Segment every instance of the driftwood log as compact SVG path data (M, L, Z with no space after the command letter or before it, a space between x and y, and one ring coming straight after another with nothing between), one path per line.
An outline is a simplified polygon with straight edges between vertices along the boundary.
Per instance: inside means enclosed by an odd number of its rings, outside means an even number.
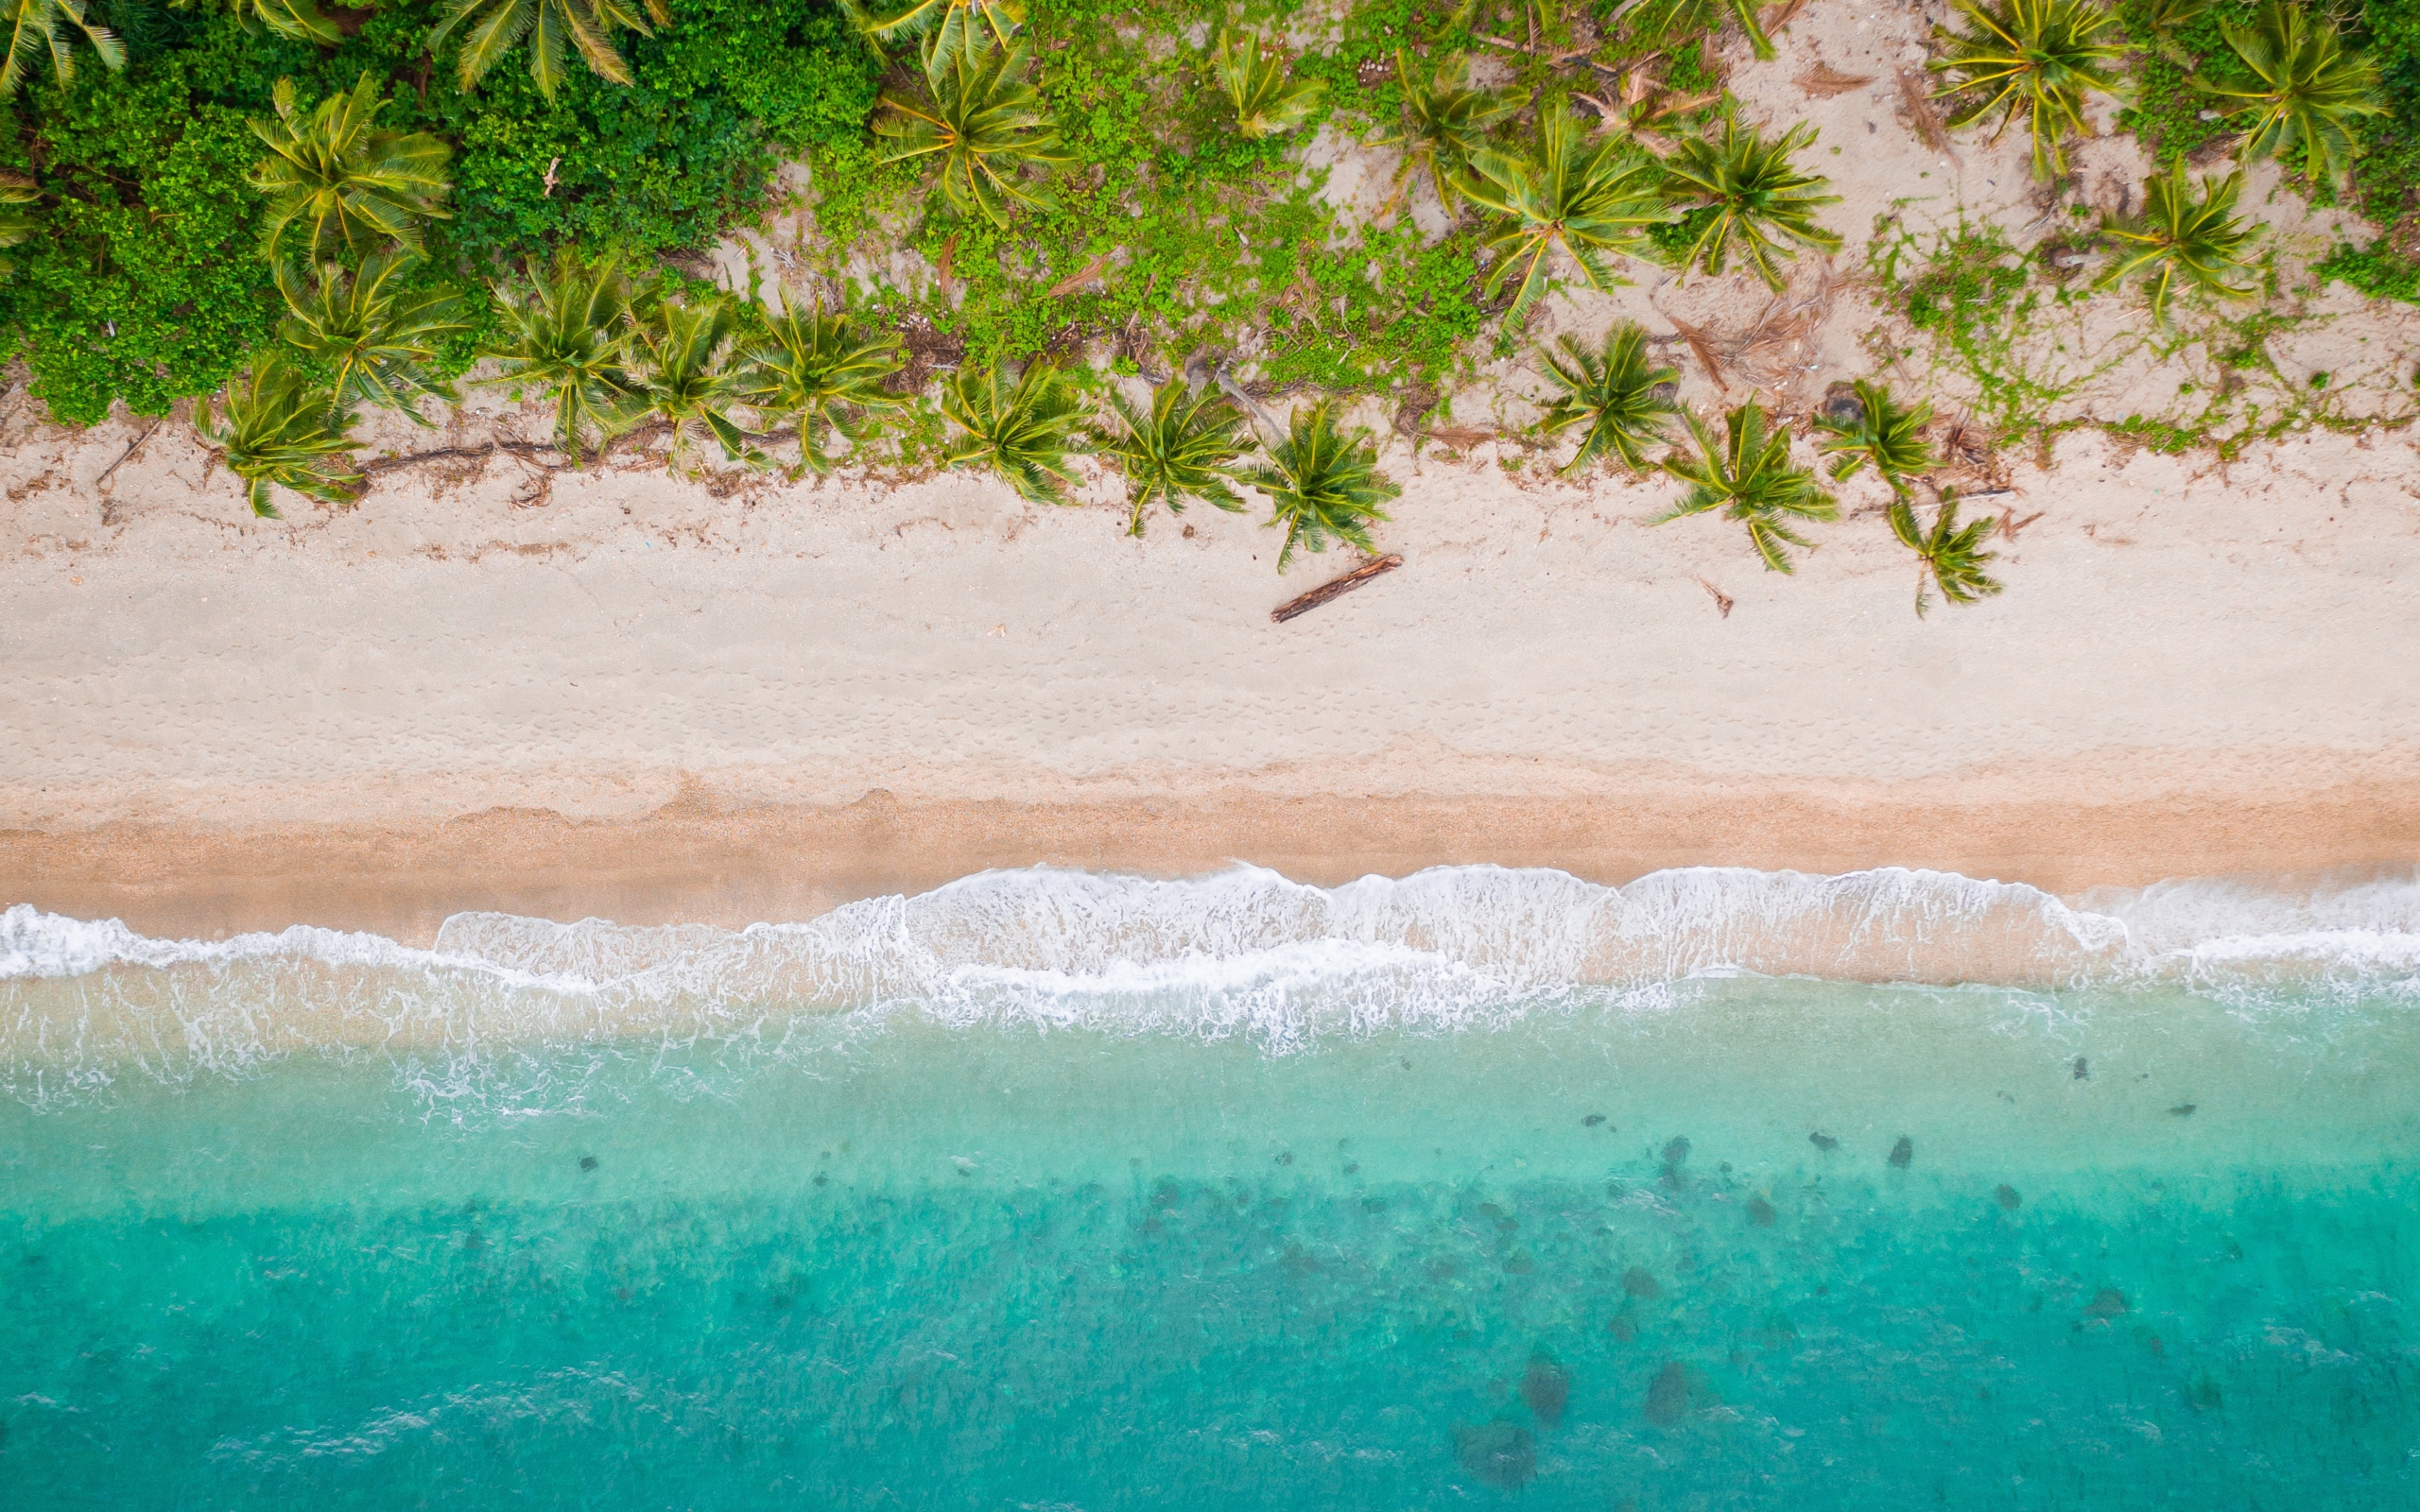
M1272 611L1272 622L1281 624L1353 591L1367 582L1402 565L1404 558L1398 554L1392 554L1373 561L1355 571L1299 595Z

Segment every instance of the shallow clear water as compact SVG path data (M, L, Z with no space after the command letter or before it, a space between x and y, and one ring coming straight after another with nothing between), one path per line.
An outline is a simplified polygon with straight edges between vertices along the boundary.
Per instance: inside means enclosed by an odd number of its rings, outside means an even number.
M0 1475L33 1505L1280 1507L2391 1507L2420 1501L2420 1040L2409 885L2302 898L2133 897L2094 914L1956 879L1816 887L1817 925L1751 887L1753 918L1697 904L1623 924L1628 901L1551 877L1477 871L1322 894L1252 873L1175 885L1022 873L769 936L458 919L435 954L312 932L206 949L145 941L13 910L0 936ZM1895 984L1706 972L1704 954L1784 967L1791 951ZM2016 966L2003 986L1956 985L1979 952Z

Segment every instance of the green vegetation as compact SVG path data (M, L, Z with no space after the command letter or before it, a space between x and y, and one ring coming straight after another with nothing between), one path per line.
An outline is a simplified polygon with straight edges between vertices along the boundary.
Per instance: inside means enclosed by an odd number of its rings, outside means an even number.
M1840 202L1840 197L1823 192L1826 180L1796 171L1789 155L1815 141L1815 129L1802 124L1769 144L1753 129L1742 129L1735 117L1723 120L1720 139L1695 138L1685 141L1665 166L1672 184L1694 198L1688 222L1695 234L1678 259L1682 266L1700 265L1710 274L1720 274L1734 249L1777 292L1786 284L1776 259L1788 257L1785 241L1824 251L1838 251L1842 240L1815 223L1812 213L1820 207Z
M2221 110L2243 116L2244 136L2238 151L2246 158L2275 156L2317 184L2332 186L2344 176L2357 147L2354 135L2361 117L2385 113L2387 107L2377 95L2379 75L2375 60L2345 53L2333 21L2323 14L2314 20L2302 7L2284 0L2267 0L2254 26L2221 23L2221 32L2254 81L2246 85L2222 77L2199 77L2194 82Z
M1186 499L1201 499L1233 513L1245 507L1229 484L1247 443L1240 434L1244 417L1223 397L1206 388L1196 393L1184 381L1173 379L1157 386L1148 410L1132 404L1124 394L1113 390L1109 398L1117 424L1099 435L1098 447L1125 477L1131 507L1129 534L1141 536L1146 512L1154 502L1164 503L1172 514L1182 512Z
M548 266L530 262L527 288L499 287L496 292L501 339L490 350L499 370L484 383L510 386L516 397L543 398L552 404L557 444L577 463L584 451L624 432L644 413L643 387L629 367L634 291L618 257L585 259L566 249Z
M1788 574L1795 571L1788 548L1812 549L1809 541L1795 530L1793 522L1824 522L1839 518L1837 499L1821 489L1813 471L1791 464L1789 431L1772 426L1766 411L1754 402L1727 412L1721 435L1711 432L1694 414L1686 418L1697 450L1666 460L1665 469L1691 486L1658 524L1715 510L1746 527L1751 542L1768 570Z
M1833 459L1829 470L1834 479L1846 480L1870 464L1896 495L1904 499L1910 480L1922 476L1935 465L1934 452L1923 434L1932 416L1931 404L1921 402L1910 407L1900 404L1886 387L1857 379L1848 393L1828 401L1815 421L1819 451Z
M588 67L603 78L625 86L634 81L631 71L609 39L613 29L627 28L649 37L648 16L661 25L671 19L662 0L646 0L647 16L618 0L455 0L428 40L434 48L458 27L464 31L457 66L463 88L474 88L510 49L526 41L530 52L530 77L545 99L554 100L565 77L565 43L576 48Z
M334 409L368 404L395 410L425 425L420 406L424 398L450 404L458 401L453 386L432 374L442 343L466 328L458 298L443 290L410 287L404 279L414 260L401 249L373 252L354 271L336 262L320 263L307 276L298 266L281 262L275 269L276 284L289 310L278 332L300 364L327 376Z
M1235 128L1244 139L1255 141L1298 129L1313 119L1325 86L1321 80L1291 78L1284 52L1255 36L1222 33L1212 57L1214 72L1234 112Z
M419 253L421 221L447 214L440 206L451 187L442 172L451 148L432 135L376 130L374 121L384 102L371 75L364 73L352 92L332 94L304 116L298 108L291 79L281 79L272 92L275 118L250 123L271 155L254 169L250 181L266 198L262 249L274 258L290 230L297 232L302 256L360 258L391 243Z
M1390 518L1378 507L1401 494L1401 489L1379 472L1375 449L1362 435L1343 433L1336 423L1333 402L1323 401L1293 412L1288 436L1270 446L1268 463L1244 474L1247 480L1271 500L1274 513L1270 524L1286 529L1277 567L1283 573L1298 545L1315 554L1324 552L1331 539L1374 553L1368 526Z
M941 189L948 206L961 214L980 214L996 227L1006 227L1016 205L1044 206L1047 199L1026 185L1023 172L1069 160L1028 76L1031 56L1022 42L992 48L978 32L967 46L942 47L943 32L936 32L924 47L925 99L885 94L880 102L895 113L876 123L875 131L892 141L879 160L888 163L932 157L938 164Z
M742 372L741 399L762 416L795 426L803 458L794 477L807 470L822 474L834 465L828 445L833 438L857 442L870 434L871 417L904 406L906 399L884 386L906 363L896 338L862 335L846 313L825 314L820 301L804 311L792 305L764 318L761 331L746 342L737 359Z
M1416 174L1425 178L1442 207L1451 214L1459 202L1461 184L1473 154L1487 145L1491 133L1505 125L1530 102L1528 90L1489 91L1469 84L1467 60L1459 54L1441 54L1423 68L1400 51L1394 62L1402 92L1403 134L1394 139L1403 147L1403 161L1396 179L1398 193L1406 180Z
M279 518L272 492L279 487L331 503L348 501L362 478L350 462L352 444L346 435L355 416L332 405L330 394L274 354L259 360L247 376L230 383L224 399L225 421L216 423L207 404L197 414L197 431L217 448L231 471L247 482L249 502L257 517Z
M1655 364L1648 352L1646 332L1634 323L1621 322L1607 330L1600 352L1593 352L1570 335L1560 338L1560 352L1546 352L1547 377L1560 391L1540 421L1540 431L1551 437L1575 428L1581 430L1580 447L1561 470L1565 475L1583 472L1609 455L1635 472L1649 470L1646 448L1662 443L1679 407L1672 396L1680 373L1675 369Z
M743 376L727 360L748 324L731 299L708 297L691 301L665 299L654 300L635 327L635 346L646 375L641 392L648 414L667 428L672 467L684 469L694 434L701 429L720 445L726 459L759 466L765 459L750 444L733 412L745 399Z
M1557 102L1541 112L1534 146L1525 155L1493 146L1473 152L1463 193L1475 205L1497 217L1498 231L1484 246L1493 260L1485 284L1491 297L1513 285L1509 318L1516 319L1545 292L1552 269L1551 255L1559 249L1576 266L1591 287L1603 289L1616 283L1607 256L1647 249L1643 228L1675 218L1661 190L1659 168L1646 153L1615 140L1592 146L1568 107Z
M1069 458L1086 448L1080 430L1086 411L1067 376L1047 361L1033 360L1011 383L1002 364L963 369L942 389L942 411L964 432L943 455L950 465L976 460L989 467L1022 496L1035 503L1066 504L1065 488L1075 482Z
M2146 181L2144 213L2135 217L2104 219L2103 233L2119 243L2119 250L2099 281L2108 286L2137 276L2147 280L2149 303L2156 320L2167 321L2170 299L2178 283L2225 298L2245 298L2256 292L2256 285L2230 281L2251 270L2243 253L2259 232L2231 213L2242 185L2239 172L2220 180L2204 180L2197 198L2181 161L2167 174Z
M1920 618L1928 611L1927 578L1952 603L1966 604L2001 592L2003 586L1983 570L1997 554L1980 550L1980 543L2000 523L1997 516L1986 516L1961 526L1958 522L1958 505L1954 496L1944 493L1930 532L1924 531L1910 504L1903 498L1892 503L1889 517L1893 535L1918 557L1919 569L1914 609Z
M2115 17L2094 0L1956 0L1969 24L1962 32L1940 31L1946 52L1927 66L1950 77L1941 94L1954 103L1949 122L1958 127L1996 116L1994 140L2021 118L2029 127L2036 176L2047 180L2066 170L2066 139L2085 133L2084 102L2092 93L2118 93L2122 83L2111 66L2124 52Z

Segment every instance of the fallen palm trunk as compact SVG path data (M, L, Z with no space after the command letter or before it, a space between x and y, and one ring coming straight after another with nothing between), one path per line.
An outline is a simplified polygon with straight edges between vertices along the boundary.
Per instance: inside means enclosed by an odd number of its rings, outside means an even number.
M1272 622L1281 624L1358 588L1362 584L1402 565L1403 558L1397 553L1377 559L1345 576L1305 593L1272 611Z

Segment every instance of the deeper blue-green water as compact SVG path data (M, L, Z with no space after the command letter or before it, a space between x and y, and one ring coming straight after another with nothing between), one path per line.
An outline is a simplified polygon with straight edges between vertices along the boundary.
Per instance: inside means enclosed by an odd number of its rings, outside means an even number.
M1019 873L772 931L631 931L464 918L428 953L307 930L204 948L10 910L0 939L0 1484L24 1507L667 1507L2383 1508L2420 1505L2420 952L2410 881L2297 900L2129 898L2090 912L2020 890L1912 873L1584 889L1568 879L1478 870L1322 893L1253 872L1183 885Z

